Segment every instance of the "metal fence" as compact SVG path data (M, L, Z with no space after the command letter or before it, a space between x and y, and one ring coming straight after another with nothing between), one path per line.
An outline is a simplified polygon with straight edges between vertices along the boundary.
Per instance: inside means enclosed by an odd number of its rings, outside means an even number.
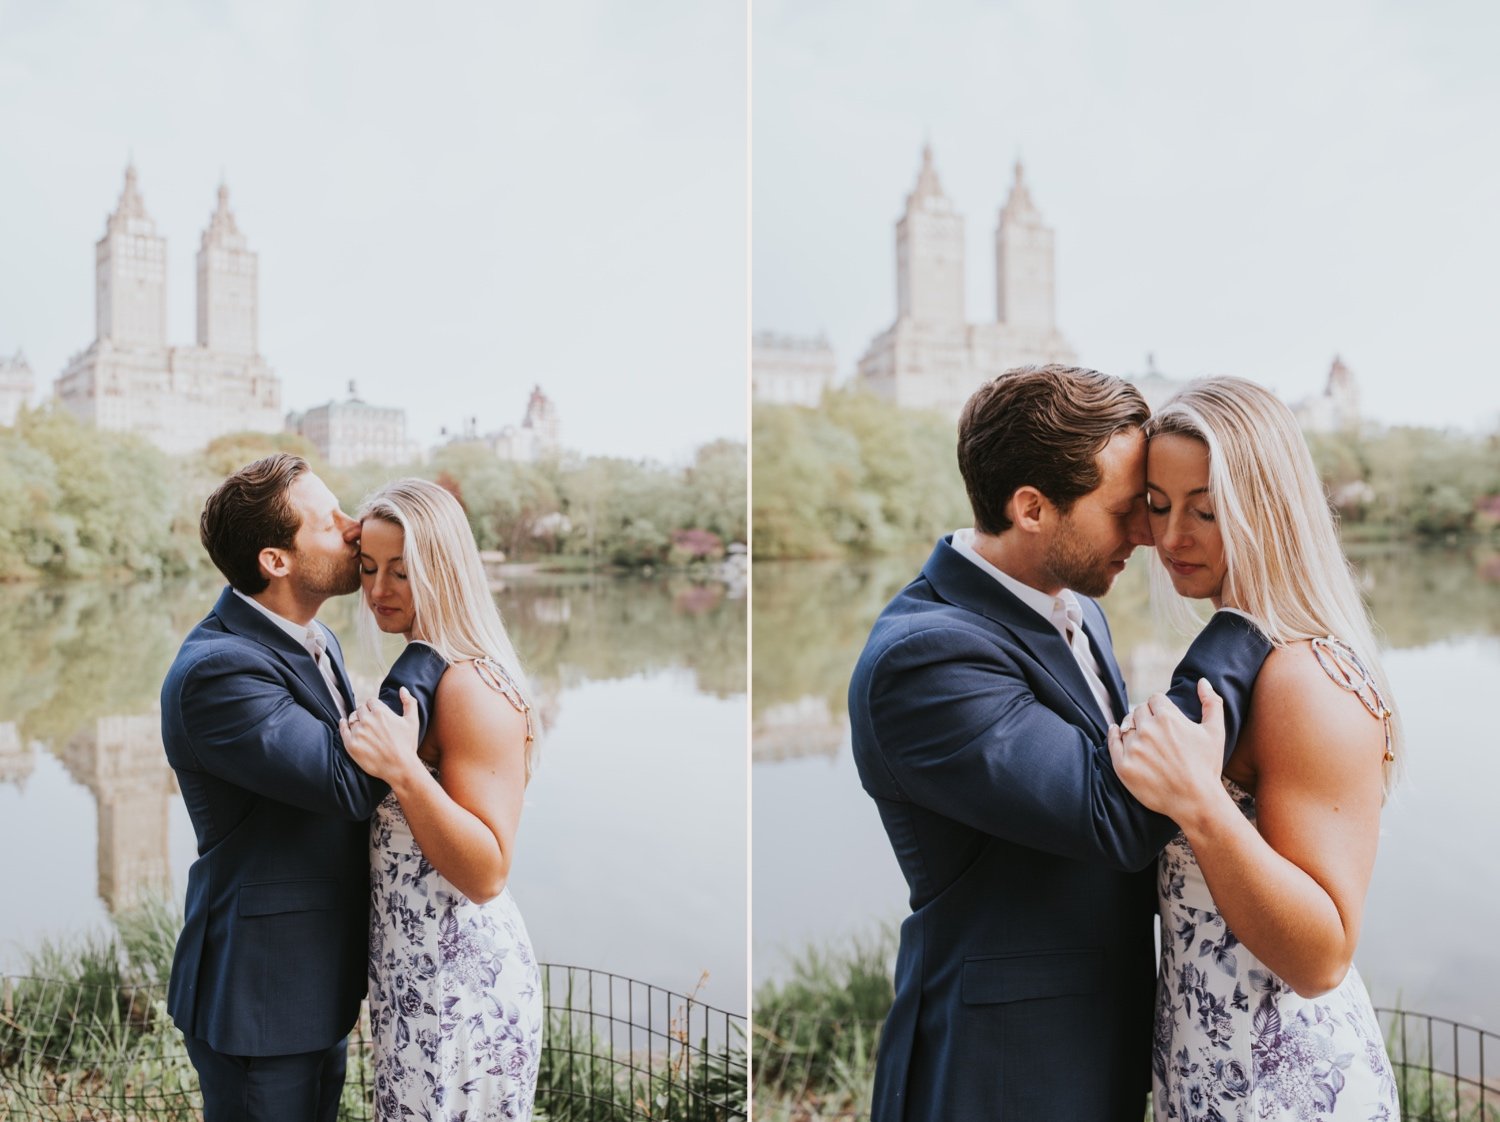
M754 1024L753 1100L756 1122L867 1122L870 1116L870 1093L880 1022L823 1018L797 1011L766 1017L758 1014ZM1443 1018L1397 1009L1376 1009L1396 1079L1404 1122L1500 1122L1500 1035Z
M540 1122L630 1122L637 1119L721 1122L747 1118L746 1018L635 979L583 967L542 963L546 1022L534 1117ZM196 1078L179 1033L165 1012L165 986L133 987L29 977L0 976L0 1120L19 1122L198 1122L202 1113ZM340 1122L373 1121L373 1073L364 1014L351 1037Z

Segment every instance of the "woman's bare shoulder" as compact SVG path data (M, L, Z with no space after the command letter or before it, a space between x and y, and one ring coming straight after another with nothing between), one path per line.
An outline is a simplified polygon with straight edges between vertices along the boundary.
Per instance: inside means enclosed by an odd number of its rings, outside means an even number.
M1355 694L1329 673L1327 656L1320 658L1312 642L1304 640L1273 648L1264 663L1255 684L1252 707L1257 734L1256 757L1259 768L1286 762L1300 767L1348 763L1362 767L1372 754L1376 766L1384 755L1384 725Z
M437 688L434 706L434 717L445 745L449 743L451 735L479 731L490 737L508 737L514 731L523 741L527 731L526 716L502 691L495 688L473 659L452 663L442 676Z

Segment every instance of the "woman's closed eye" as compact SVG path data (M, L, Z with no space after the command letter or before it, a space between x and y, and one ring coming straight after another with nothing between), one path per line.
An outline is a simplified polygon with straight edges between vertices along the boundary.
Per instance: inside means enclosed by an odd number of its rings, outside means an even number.
M1157 505L1147 499L1147 513L1154 516L1161 516L1170 513L1172 507L1168 504ZM1199 509L1188 512L1200 521L1206 523L1216 523L1216 515L1211 511Z
M361 565L360 570L364 575L371 576L375 575L378 571L378 567L373 565L368 567ZM395 578L403 581L407 580L407 574L394 570L389 570L389 575Z

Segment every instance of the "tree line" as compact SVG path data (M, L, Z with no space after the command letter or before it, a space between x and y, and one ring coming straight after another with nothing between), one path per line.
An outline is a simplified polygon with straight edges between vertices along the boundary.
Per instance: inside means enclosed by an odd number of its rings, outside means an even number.
M955 422L937 414L902 409L866 393L845 390L827 393L820 408L755 403L753 414L753 554L757 559L846 558L883 555L918 548L972 519L956 461ZM1494 534L1500 526L1500 434L1472 435L1412 426L1309 435L1309 445L1347 539L1422 541Z
M0 581L37 577L85 577L120 573L149 578L185 575L210 565L197 536L202 502L226 474L275 450L302 454L352 514L363 497L390 479L413 474L442 484L461 500L480 549L504 551L506 558L601 566L679 565L722 557L728 545L747 540L745 447L725 439L702 446L686 468L613 457L565 457L535 464L507 462L479 443L451 444L438 449L427 462L396 466L369 464L343 470L324 464L312 444L297 435L244 433L218 438L198 454L172 457L138 437L86 427L61 408L22 411L13 427L0 428Z

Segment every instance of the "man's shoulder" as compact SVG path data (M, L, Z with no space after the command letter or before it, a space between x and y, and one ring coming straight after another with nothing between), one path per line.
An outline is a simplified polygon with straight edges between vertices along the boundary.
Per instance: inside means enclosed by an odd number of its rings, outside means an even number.
M217 616L211 614L196 625L184 639L168 672L167 681L182 680L196 673L210 672L227 664L247 667L276 661L273 651L257 639L239 634L227 628Z
M923 578L919 578L897 595L876 620L864 649L861 662L875 662L895 647L919 643L924 639L943 643L961 642L968 637L990 646L1005 640L1005 629L983 614L965 606L944 601ZM950 633L941 639L939 633Z

